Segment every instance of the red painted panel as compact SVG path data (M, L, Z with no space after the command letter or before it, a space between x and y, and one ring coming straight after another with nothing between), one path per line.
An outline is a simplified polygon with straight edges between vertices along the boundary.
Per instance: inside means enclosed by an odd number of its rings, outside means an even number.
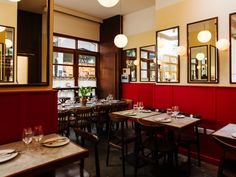
M173 105L177 105L180 107L180 111L188 113L197 114L201 115L203 119L206 119L215 120L215 88L211 87L185 86L173 86Z
M163 85L165 86L160 85L156 85L154 89L154 107L157 108L163 108L165 109L171 107L173 105L172 102L173 93L172 92L172 86Z
M236 123L236 88L232 88L222 87L223 88L218 88L216 92L216 109L217 121L223 123Z
M18 140L22 139L21 138L22 128L30 126L32 127L36 125L42 125L44 130L45 134L53 133L57 132L57 91L43 91L41 92L37 91L35 92L31 91L29 92L22 92L4 93L0 93L0 101L1 99L0 106L1 118L0 131L1 129L0 138L0 144L2 144Z

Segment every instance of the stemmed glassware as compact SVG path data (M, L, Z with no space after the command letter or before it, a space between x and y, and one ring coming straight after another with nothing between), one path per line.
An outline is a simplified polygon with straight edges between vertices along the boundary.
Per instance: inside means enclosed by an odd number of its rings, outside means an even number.
M179 110L179 106L173 106L172 108L172 112L174 117L177 118L177 114L178 115L180 111Z
M28 151L28 145L32 142L33 138L34 135L32 130L31 127L27 127L29 128L24 128L22 134L22 141L26 144L27 148Z
M141 113L144 107L143 102L138 102L138 108Z
M43 136L43 129L41 125L37 125L39 126L35 126L34 129L34 135L33 139L38 143L42 140Z

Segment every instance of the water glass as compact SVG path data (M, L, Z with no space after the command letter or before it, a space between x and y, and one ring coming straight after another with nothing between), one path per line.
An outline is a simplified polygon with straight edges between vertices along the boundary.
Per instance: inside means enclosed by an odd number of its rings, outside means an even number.
M32 142L33 138L33 132L31 128L32 127L26 127L28 128L24 128L22 134L22 140L26 145L28 150L28 145Z
M138 104L134 104L133 106L133 110L136 114L138 111Z
M176 118L179 112L179 106L173 106L172 108L173 116Z
M172 113L172 109L171 108L167 108L166 113L168 114L166 115L171 115Z
M142 111L144 107L143 102L138 102L138 105L139 111Z
M43 136L43 129L41 125L38 125L34 127L34 135L33 139L38 143L42 140Z

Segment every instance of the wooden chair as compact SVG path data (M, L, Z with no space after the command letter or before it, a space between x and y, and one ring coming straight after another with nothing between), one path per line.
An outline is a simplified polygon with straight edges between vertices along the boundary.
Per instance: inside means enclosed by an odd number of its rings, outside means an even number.
M226 156L226 153L230 153L231 154L236 155L236 144L232 144L228 142L227 142L223 139L221 139L213 135L212 137L215 143L219 145L221 148L221 152L220 161L217 174L217 177L226 177L224 176L235 177L236 175L236 159L230 158Z
M110 148L114 148L119 150L121 151L122 169L123 176L125 176L125 151L127 155L127 145L135 141L135 134L133 130L128 128L124 126L127 119L126 117L118 116L111 113L109 115L110 119L108 135L107 148L107 154L106 165L108 166L109 164ZM117 127L120 127L119 130L115 129L114 128L113 124L121 124Z
M183 148L187 149L188 162L188 166L190 169L191 165L191 147L194 146L196 147L197 155L198 164L199 168L201 166L200 149L199 135L198 130L198 124L196 124L196 125L187 130L182 132L179 136L177 142L178 140L178 145ZM194 118L196 118L200 119L201 117L198 115L193 115ZM189 117L189 114L186 114L184 115Z
M75 123L75 125L73 126L75 133L77 130L78 129L87 130L87 132L91 132L91 125L92 113L93 111L91 107L80 107L82 108L78 108L74 110L75 118L76 118ZM78 143L78 136L76 136L77 141Z
M93 123L95 123L96 124L97 134L100 135L103 129L104 125L106 125L106 132L108 132L109 120L109 113L111 109L111 106L109 105L98 105L94 107L93 108Z
M77 136L81 138L81 144L84 148L85 142L86 141L88 141L92 143L94 148L95 158L96 175L96 177L100 177L100 171L99 158L98 149L97 147L99 142L99 138L95 135L91 133L85 131L79 128L78 127L75 131L76 135ZM84 171L84 160L85 159L81 160L80 167L80 173L81 177L83 177Z
M70 111L60 111L62 112L58 112L58 132L60 135L69 137L69 121L71 113Z
M138 135L136 135L138 139L138 144L136 141L136 158L137 156L135 167L135 175L133 176L137 176L137 172L139 161L140 160L150 163L154 165L158 165L158 162L160 158L164 158L163 159L164 164L166 161L166 156L168 156L168 165L172 165L173 157L175 154L176 165L178 165L177 148L177 146L175 142L170 141L165 137L167 137L165 129L165 125L160 124L149 121L142 118L138 119L137 120L138 125L140 128L140 130Z

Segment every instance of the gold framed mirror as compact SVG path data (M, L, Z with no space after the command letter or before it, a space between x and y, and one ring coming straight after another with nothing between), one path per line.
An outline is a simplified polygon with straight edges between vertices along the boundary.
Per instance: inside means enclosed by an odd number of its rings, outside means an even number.
M15 32L15 28L1 25L0 28L0 83L13 83L14 81L14 62L15 48L14 44L15 44L14 40Z
M157 78L156 82L163 83L178 83L180 82L179 71L180 68L179 63L179 57L177 53L177 48L179 45L179 26L175 26L177 27L172 27L167 29L161 30L156 32L156 38L157 58Z
M215 46L218 39L218 18L216 17L200 21L187 24L187 35L188 57L188 83L219 83L218 60L218 51Z
M0 15L0 27L6 27L7 33L7 38L9 38L9 31L11 31L12 41L12 46L7 48L7 51L1 50L2 56L1 54L0 81L0 86L44 86L49 85L49 35L50 31L49 27L50 23L49 15L50 9L50 0L42 0L36 1L26 0L22 0L18 2L5 1L1 1L0 4L1 9L9 9L7 10L3 10L2 15ZM7 20L3 20L8 16ZM6 46L6 42L2 44ZM1 44L3 39L2 38L0 42ZM14 30L16 32L14 35Z
M236 81L236 12L229 15L229 17L230 23L229 21L230 27L230 83L234 83L235 85Z

